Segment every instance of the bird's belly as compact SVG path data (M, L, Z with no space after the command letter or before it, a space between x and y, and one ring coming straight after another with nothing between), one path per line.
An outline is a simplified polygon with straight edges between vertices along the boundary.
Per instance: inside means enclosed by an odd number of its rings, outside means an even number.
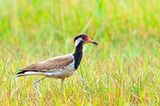
M50 70L45 72L44 75L50 77L60 78L65 77L63 78L71 76L74 72L74 70L69 70L61 69L59 70Z
M65 78L71 76L74 72L75 71L74 64L74 60L73 62L62 69L58 69L54 70L45 71L44 75L50 77L61 78Z

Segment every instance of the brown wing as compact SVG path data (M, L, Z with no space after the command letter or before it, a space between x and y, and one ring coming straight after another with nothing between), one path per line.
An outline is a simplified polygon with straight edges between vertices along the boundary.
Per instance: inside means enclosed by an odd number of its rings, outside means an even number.
M61 69L70 64L70 62L71 64L73 60L73 56L71 55L64 55L66 56L61 56L45 60L45 61L40 62L33 64L30 65L20 70L23 71L33 71L31 70L36 71L50 70Z

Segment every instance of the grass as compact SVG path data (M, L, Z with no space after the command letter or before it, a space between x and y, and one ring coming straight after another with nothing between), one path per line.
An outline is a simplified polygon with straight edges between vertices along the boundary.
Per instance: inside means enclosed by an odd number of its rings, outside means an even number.
M0 104L3 105L111 105L109 106L116 105L120 106L127 105L160 105L160 32L160 19L159 21L160 13L160 0L133 0L135 1L127 0L114 0L110 1L104 0L88 0L90 1L82 0L40 0L1 0L0 3L0 53ZM99 43L98 47L91 45L87 45L84 49L84 57L78 70L74 74L73 76L65 80L65 87L63 91L60 90L60 80L50 79L45 79L38 85L41 95L37 93L33 86L33 81L42 77L38 76L30 76L22 78L16 78L15 75L20 68L32 63L54 56L66 54L72 52L74 47L73 42L73 37L79 33L85 33L89 35Z

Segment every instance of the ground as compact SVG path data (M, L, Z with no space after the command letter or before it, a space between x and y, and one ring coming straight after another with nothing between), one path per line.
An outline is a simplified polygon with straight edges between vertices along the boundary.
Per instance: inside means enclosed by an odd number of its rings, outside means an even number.
M28 0L1 0L0 3L0 53L0 104L3 105L78 105L116 105L120 106L127 105L156 105L160 104L160 28L160 0L114 0L110 1L106 0ZM42 81L37 85L41 95L36 91L32 82L43 77L39 76L29 76L21 78L17 78L15 76L19 69L29 64L52 57L74 52L73 37L80 33L85 33L98 42L99 46L89 45L85 45L84 50L84 56L79 68L72 77L66 79L64 88L62 91L60 80L49 78Z

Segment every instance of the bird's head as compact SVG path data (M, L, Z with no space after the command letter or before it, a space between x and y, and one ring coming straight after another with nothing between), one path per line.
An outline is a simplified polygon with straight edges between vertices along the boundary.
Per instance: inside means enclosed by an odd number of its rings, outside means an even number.
M86 34L81 34L77 36L74 38L75 47L76 46L81 43L83 44L87 43L91 43L97 45L98 45L98 43L89 38Z

